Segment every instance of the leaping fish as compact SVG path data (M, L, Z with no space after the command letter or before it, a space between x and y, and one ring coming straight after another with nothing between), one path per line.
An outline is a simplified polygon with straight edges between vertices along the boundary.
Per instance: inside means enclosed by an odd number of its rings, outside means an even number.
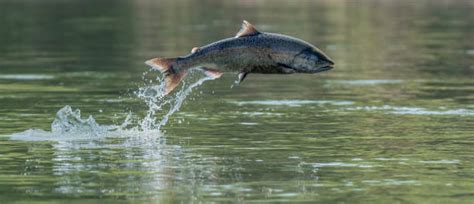
M232 38L225 39L200 47L194 47L188 55L175 58L156 58L146 61L146 64L161 71L165 77L165 96L179 85L180 81L187 75L189 69L196 68L202 70L206 75L215 79L220 77L225 72L239 72L236 83L240 84L246 77L250 73L264 73L279 74L302 73L316 73L332 69L334 65L334 61L323 52L315 46L300 39L285 35L274 33L260 32L251 24L244 20L240 31Z

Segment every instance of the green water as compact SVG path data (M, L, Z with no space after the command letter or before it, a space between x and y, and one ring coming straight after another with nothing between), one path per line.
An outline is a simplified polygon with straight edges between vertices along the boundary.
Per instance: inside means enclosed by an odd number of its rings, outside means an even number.
M0 203L245 203L249 202L366 203L473 203L474 197L474 3L468 0L450 1L213 1L118 1L0 0ZM226 73L222 79L206 82L192 90L181 107L160 130L141 130L140 122L145 118L149 106L135 94L140 88L156 85L158 73L148 70L143 61L156 56L176 56L189 53L192 47L235 35L244 18L263 31L282 33L298 37L315 44L335 60L336 69L315 75L266 75L252 74L239 86L231 88L237 74ZM73 133L51 134L51 126L57 112L68 105L81 111L83 121L91 114L100 126L81 129ZM165 104L152 118L158 122L168 112L169 104ZM128 115L131 123L123 128L111 127L122 123ZM200 77L198 73L186 80L187 87Z

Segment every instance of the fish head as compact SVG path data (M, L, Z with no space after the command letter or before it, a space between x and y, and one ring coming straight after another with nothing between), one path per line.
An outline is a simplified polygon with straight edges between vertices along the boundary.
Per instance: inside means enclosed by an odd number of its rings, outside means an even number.
M302 50L295 55L291 63L291 66L294 71L300 73L316 73L332 69L334 65L334 61L330 58L323 52L319 49L315 47L309 47Z

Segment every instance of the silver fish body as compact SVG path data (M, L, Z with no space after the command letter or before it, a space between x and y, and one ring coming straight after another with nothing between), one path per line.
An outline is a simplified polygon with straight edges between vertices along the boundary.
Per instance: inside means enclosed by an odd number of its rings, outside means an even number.
M309 73L321 71L317 68L332 66L334 63L329 57L317 48L306 42L289 36L271 33L259 33L255 35L244 37L230 38L215 42L200 48L195 52L185 56L177 58L177 65L180 69L187 69L197 67L205 67L214 68L220 71L229 72L272 73L285 73L304 72Z
M205 46L194 48L190 54L176 58L157 58L149 60L146 63L151 66L159 69L167 75L167 94L178 85L180 80L184 77L189 69L194 68L198 68L202 70L209 76L216 78L220 77L223 72L239 72L239 83L244 80L248 73L274 73L278 74L299 73L315 73L328 70L333 68L334 62L324 53L316 47L305 41L292 37L280 34L260 32L256 30L254 26L249 23L244 21L241 31L233 38L229 38L218 41Z

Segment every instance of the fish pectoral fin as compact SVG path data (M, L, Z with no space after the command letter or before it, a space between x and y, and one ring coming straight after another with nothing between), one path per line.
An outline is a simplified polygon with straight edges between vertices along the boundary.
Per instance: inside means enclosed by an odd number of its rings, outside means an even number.
M246 78L249 73L250 72L240 72L238 75L238 79L234 82L238 85L241 85L239 84L243 82L242 81Z
M242 24L241 30L236 34L235 38L243 37L247 36L251 36L256 35L260 33L254 26L245 20L244 20Z
M297 71L294 69L290 66L286 64L282 63L277 63L277 65L283 73L288 74L294 73Z
M220 78L223 74L223 72L221 72L218 70L208 68L204 67L200 67L199 69L207 76L212 78L215 79Z

